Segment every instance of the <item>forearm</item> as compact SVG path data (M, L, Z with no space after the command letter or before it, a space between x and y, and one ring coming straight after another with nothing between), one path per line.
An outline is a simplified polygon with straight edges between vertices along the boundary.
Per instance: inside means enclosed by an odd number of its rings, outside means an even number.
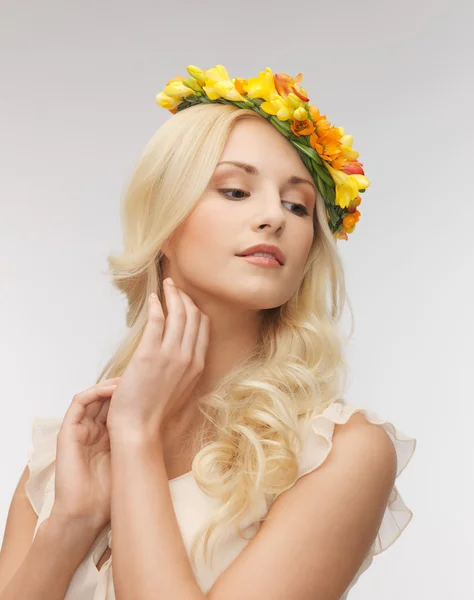
M192 571L173 508L162 450L158 443L111 439L112 471L112 492L111 519L114 568L113 572L116 600L170 600L202 600L207 597L201 592Z
M82 524L63 520L52 515L41 523L28 554L10 581L0 593L0 600L17 600L21 599L36 600L63 600L72 576L86 555L99 532Z

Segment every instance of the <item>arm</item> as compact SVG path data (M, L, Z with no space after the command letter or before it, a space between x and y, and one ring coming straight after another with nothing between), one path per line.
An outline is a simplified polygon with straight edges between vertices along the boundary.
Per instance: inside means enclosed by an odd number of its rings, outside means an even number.
M397 458L393 442L382 428L366 422L364 415L354 414L346 424L335 427L332 449L323 464L301 478L275 501L259 531L244 550L218 578L208 593L210 600L315 600L339 600L349 586L375 541L396 478Z
M17 600L24 597L30 600L63 600L70 581L75 571L86 555L99 532L95 529L80 523L62 519L52 513L39 527L30 549L24 560L12 578L0 593L0 600Z
M130 436L126 434L111 438L112 484L111 520L113 552L113 580L116 600L154 600L158 599L202 600L206 597L201 591L196 581L184 546L172 503L162 449L158 439L150 440L143 436ZM155 565L161 565L158 570Z
M29 479L30 473L29 466L26 465L14 492L9 508L5 526L0 556L0 592L10 580L17 570L25 558L31 546L35 530L38 520L38 515L26 493L25 486Z
M396 470L396 453L392 442L383 429L366 422L364 417L356 415L346 424L336 428L331 452L324 464L301 478L275 501L258 533L218 579L206 596L197 585L186 554L173 508L162 454L159 445L144 441L112 442L112 518L114 565L114 582L117 600L149 600L178 598L182 600L201 600L206 597L215 600L315 600L337 600L346 590L366 556L376 536L394 483Z

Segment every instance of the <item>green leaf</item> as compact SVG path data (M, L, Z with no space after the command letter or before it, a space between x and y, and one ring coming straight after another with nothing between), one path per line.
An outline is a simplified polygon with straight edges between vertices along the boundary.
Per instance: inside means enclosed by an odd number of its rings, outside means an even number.
M335 183L331 176L327 170L324 165L319 167L319 164L316 168L317 172L318 170L318 175L325 181L327 185L331 187L335 187Z
M312 147L307 145L296 139L293 139L292 142L299 150L303 152L307 155L315 162L319 165L323 166L323 162L319 155Z

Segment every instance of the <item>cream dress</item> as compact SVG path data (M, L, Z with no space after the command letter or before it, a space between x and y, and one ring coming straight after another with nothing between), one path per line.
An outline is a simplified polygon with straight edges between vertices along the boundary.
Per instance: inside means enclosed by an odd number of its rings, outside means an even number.
M321 414L315 417L299 458L299 478L319 467L331 451L334 424L345 424L354 412L360 411L368 421L383 427L394 443L398 460L397 477L401 474L413 455L416 445L416 439L408 437L396 429L393 424L380 418L369 409L356 407L342 402L334 402ZM26 493L39 518L34 532L35 536L39 526L50 514L54 501L56 438L62 422L60 418L34 418L32 430L33 449L29 453L29 464L30 476L26 484ZM112 555L98 570L96 566L108 546L112 549L112 536L109 523L100 533L72 577L65 596L65 600L115 600L112 572ZM198 486L191 471L169 481L171 495L176 516L188 554L193 536L201 524L217 507L216 501L205 494ZM376 539L364 561L341 599L346 600L349 592L363 572L368 569L374 557L393 544L410 522L413 513L406 505L394 484ZM243 540L235 533L230 535L216 547L214 563L210 566L205 564L203 558L199 556L194 573L202 592L207 593L219 576L245 548L250 540ZM269 510L266 501L262 500L259 506L254 506L242 522L251 535L259 530L259 519L263 518Z

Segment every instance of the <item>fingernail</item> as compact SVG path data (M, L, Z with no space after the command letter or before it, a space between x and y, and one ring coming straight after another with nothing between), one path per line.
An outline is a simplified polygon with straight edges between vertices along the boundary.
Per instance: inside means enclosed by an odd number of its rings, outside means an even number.
M173 278L167 278L166 280L169 284L174 286L175 285L173 280L171 279Z

